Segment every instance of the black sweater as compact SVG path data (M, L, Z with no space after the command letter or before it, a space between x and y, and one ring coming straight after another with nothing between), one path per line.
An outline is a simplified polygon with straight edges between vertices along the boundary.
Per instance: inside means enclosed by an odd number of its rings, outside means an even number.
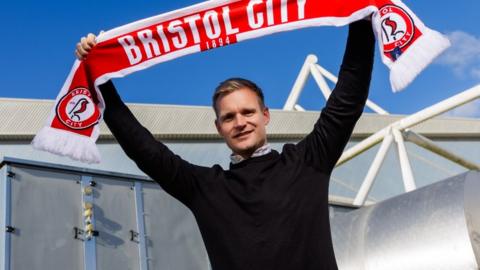
M369 22L362 21L350 25L347 46L339 76L339 80L312 132L297 144L286 144L281 153L274 151L263 156L248 159L225 170L218 165L203 167L191 164L173 153L163 144L155 140L149 131L140 125L119 97L112 83L106 83L100 88L107 106L103 116L106 123L128 156L135 161L139 168L161 185L163 189L186 205L195 216L214 270L273 270L337 269L330 232L328 205L329 177L350 136L354 126L361 114L367 97L373 62L374 37Z

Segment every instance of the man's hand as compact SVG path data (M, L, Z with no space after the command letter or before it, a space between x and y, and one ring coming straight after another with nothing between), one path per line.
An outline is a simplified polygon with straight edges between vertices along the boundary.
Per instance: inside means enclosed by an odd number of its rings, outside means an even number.
M77 43L77 44L75 52L76 57L80 60L84 60L87 56L92 48L96 45L96 37L94 34L90 33L85 37L82 37L79 43Z

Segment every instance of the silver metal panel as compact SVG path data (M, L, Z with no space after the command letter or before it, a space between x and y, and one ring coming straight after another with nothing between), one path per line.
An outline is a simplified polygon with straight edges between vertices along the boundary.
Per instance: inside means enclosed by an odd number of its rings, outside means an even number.
M92 179L97 183L94 187L94 213L96 220L96 228L100 235L96 237L97 249L97 269L107 270L110 269L140 269L140 266L137 241L131 239L131 230L136 231L137 226L135 212L135 193L133 189L134 182L121 181L97 176Z
M81 226L81 197L79 181L80 176L57 172L46 169L40 169L17 167L11 166L15 176L12 180L12 212L11 225L16 228L11 240L11 269L61 269L78 270L83 269L83 242L74 239L73 228Z
M480 172L470 172L417 190L347 214L337 216L332 221L332 234L337 261L340 269L345 270L351 269L360 270L400 269L405 270L417 269L426 270L430 269L441 270L457 270L478 269L479 265L472 248L471 235L478 235L478 222L480 199L480 185L466 184L470 181L480 182ZM476 217L475 221L470 222L470 229L467 225L466 212ZM466 200L475 207L465 205ZM473 241L478 248L478 239Z
M465 215L471 243L476 259L478 265L480 265L480 204L478 199L480 188L480 178L479 176L480 172L476 173L469 173L466 177L465 188L464 186L465 194Z
M7 165L0 168L0 269L9 269L9 264L10 254L9 256L10 248L10 240L5 229L8 221L8 224L10 217L8 208L9 208L10 197L9 193L9 181L7 178L7 171L10 167Z
M167 194L156 184L146 182L143 186L143 191L145 211L145 224L148 244L147 245L148 263L149 269L176 270L196 270L209 269L209 263L206 251L196 222L192 214L187 208Z

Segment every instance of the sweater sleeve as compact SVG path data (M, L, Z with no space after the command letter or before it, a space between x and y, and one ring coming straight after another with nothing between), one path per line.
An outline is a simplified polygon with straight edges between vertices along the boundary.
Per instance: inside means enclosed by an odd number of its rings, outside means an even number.
M193 193L194 171L196 166L185 161L173 153L162 143L156 140L153 136L146 128L141 125L121 99L118 94L112 82L109 81L99 87L105 102L104 120L114 136L128 157L132 159L140 169L160 185L168 193L188 206Z
M349 139L356 123L362 113L368 94L373 64L374 48L375 40L370 22L365 20L352 23L349 27L347 44L339 74L337 83L319 117L312 132L305 137L297 146L304 156L305 162L314 166L326 173L330 174L334 167Z

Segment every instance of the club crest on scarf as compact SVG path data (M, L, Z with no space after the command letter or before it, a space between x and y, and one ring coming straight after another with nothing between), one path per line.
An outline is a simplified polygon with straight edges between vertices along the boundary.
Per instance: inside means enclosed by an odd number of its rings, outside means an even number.
M383 47L385 55L395 61L403 52L408 44L409 45L415 36L415 26L411 17L407 12L398 6L392 5L386 5L380 9Z
M73 129L85 129L94 125L97 124L100 118L100 112L98 108L93 101L90 90L86 88L79 87L70 91L64 96L60 100L57 106L56 111L57 116L63 124Z

